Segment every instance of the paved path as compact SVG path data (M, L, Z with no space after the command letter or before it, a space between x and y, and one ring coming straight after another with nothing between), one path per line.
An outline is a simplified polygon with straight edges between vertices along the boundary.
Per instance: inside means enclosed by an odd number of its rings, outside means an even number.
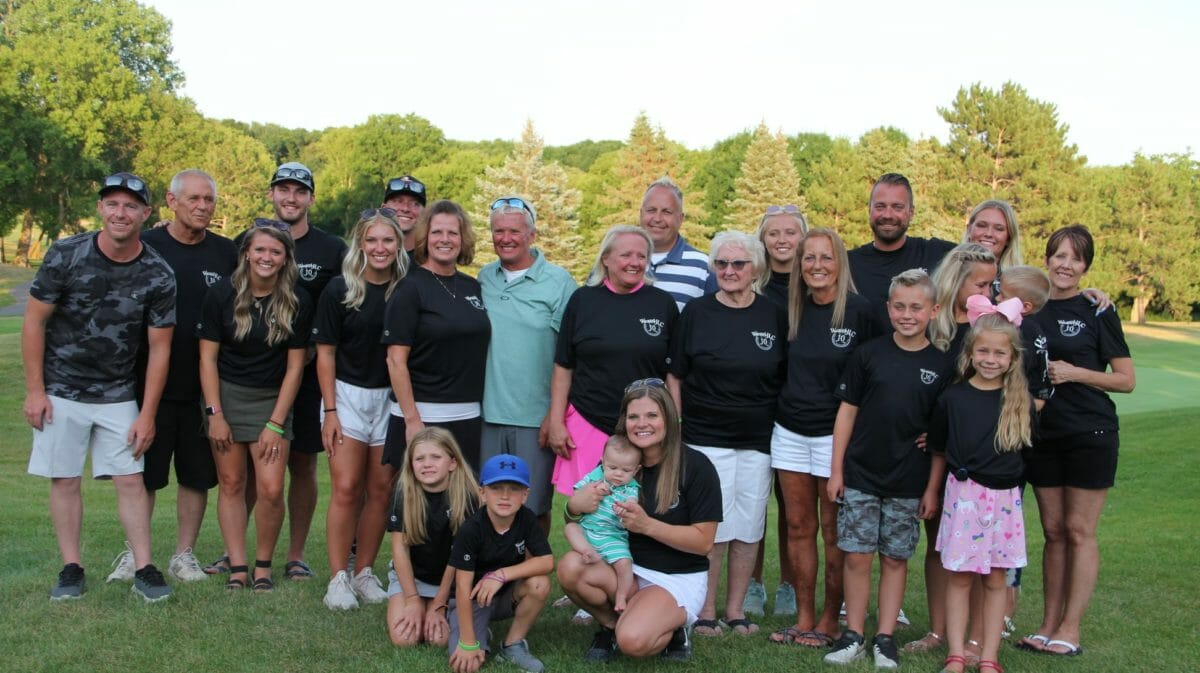
M26 303L28 299L31 282L25 282L15 287L11 290L15 303L4 307L0 307L0 316L19 316L24 314Z

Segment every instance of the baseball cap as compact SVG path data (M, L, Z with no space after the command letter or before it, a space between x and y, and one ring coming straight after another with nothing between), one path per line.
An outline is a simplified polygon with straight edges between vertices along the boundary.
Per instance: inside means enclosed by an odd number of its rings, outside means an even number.
M518 456L507 454L492 456L482 467L480 483L485 486L501 482L514 482L530 488L530 472L528 466L524 460Z
M129 172L119 172L108 176L104 179L98 194L101 198L111 191L118 190L125 191L135 196L147 206L151 204L151 196L145 181L139 177Z
M270 186L287 181L292 181L302 185L315 192L315 186L311 170L303 164L298 162L288 162L279 166L275 172L271 181Z
M404 175L399 177L390 179L386 186L384 201L398 194L409 194L418 200L424 207L427 202L426 186L422 182L410 175Z

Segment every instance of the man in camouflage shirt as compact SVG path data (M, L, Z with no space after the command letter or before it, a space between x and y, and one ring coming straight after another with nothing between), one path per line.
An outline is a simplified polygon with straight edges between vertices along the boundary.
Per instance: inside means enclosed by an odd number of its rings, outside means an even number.
M151 212L150 195L143 180L129 173L118 173L103 180L97 209L103 225L99 232L86 232L55 242L46 255L31 287L21 337L26 386L25 418L33 428L33 444L28 472L51 479L50 512L64 566L50 600L80 598L85 587L80 548L82 514L81 475L90 448L95 478L112 479L117 492L118 513L135 561L134 591L148 602L166 599L171 591L160 572L151 564L149 502L142 478L142 456L154 438L154 421L164 385L175 318L175 281L173 272L158 253L139 242L139 229ZM148 331L148 363L142 409L135 400L135 361L144 328Z

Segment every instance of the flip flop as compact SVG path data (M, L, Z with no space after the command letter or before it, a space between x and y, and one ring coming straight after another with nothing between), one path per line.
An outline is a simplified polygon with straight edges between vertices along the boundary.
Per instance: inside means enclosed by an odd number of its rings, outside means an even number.
M1076 644L1068 641L1055 639L1057 640L1050 640L1045 643L1045 648L1041 651L1045 653L1058 656L1065 656L1069 657L1078 656L1083 654L1083 648ZM1056 647L1066 647L1067 651L1059 651L1050 649Z
M697 636L706 637L716 637L722 635L721 623L714 619L698 619L693 624L693 631ZM706 628L707 632L699 631Z
M1046 652L1045 647L1051 641L1048 637L1043 635L1034 633L1026 636L1019 641L1013 644L1015 648L1026 651L1039 653Z
M304 561L298 560L295 560L285 563L285 575L289 580L298 581L305 581L315 577L315 573L311 569Z
M742 636L748 636L757 633L759 629L758 625L745 618L737 618L739 619L723 620L720 623L735 633Z
M835 639L828 634L814 630L801 631L791 626L773 632L769 637L770 642L783 645L793 645L815 649L827 648L833 645ZM817 642L801 642L805 640Z

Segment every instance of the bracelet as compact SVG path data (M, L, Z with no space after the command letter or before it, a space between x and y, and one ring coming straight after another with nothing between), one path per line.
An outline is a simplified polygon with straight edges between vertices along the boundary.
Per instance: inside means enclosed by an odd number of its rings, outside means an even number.
M497 570L487 572L481 579L481 581L490 579L505 584L507 583L506 575L502 568Z
M578 523L581 519L583 515L582 514L572 515L569 510L569 504L564 504L563 515L565 522L570 523Z
M271 421L268 421L265 425L266 429L268 429L282 436L284 435L284 429Z
M480 649L480 644L478 640L474 644L470 645L466 645L460 641L457 645L459 649L466 651L476 651Z
M442 604L437 606L432 609L434 612L442 610L447 610L448 612L448 605L446 604Z
M336 407L332 407L334 408L328 408L323 410L325 414L332 413L333 413L337 411Z

